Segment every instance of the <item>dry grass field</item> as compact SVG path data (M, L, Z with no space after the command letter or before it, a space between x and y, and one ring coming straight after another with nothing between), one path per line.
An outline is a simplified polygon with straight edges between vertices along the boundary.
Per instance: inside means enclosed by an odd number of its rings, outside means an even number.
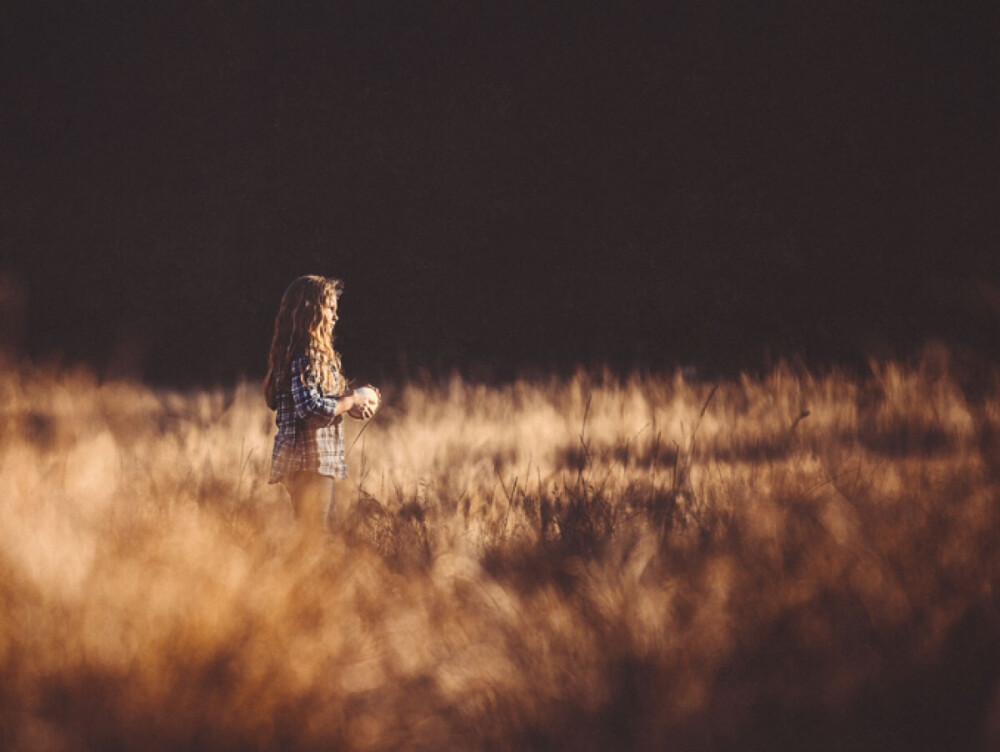
M460 380L384 386L385 407L366 427L350 424L350 479L340 487L337 533L315 537L294 523L284 491L266 483L272 420L255 383L215 391L169 392L123 382L101 383L86 371L8 366L0 380L0 749L15 750L996 750L1000 744L1000 379L972 393L952 373L947 354L938 349L914 365L876 363L864 379L779 365L765 378L689 384L679 376L620 379L594 374L489 387Z

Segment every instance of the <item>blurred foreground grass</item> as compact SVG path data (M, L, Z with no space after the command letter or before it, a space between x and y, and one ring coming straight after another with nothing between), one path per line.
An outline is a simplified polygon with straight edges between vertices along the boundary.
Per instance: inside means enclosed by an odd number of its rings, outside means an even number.
M384 410L361 432L354 422L349 433L351 478L340 487L338 533L319 540L300 533L281 489L266 484L271 422L256 385L189 393L155 391L133 383L99 383L87 372L8 367L0 384L0 748L15 750L491 749L990 750L1000 748L1000 501L1000 381L966 396L940 351L915 367L877 363L865 380L779 367L766 378L692 385L677 377L620 380L587 376L492 387L463 382L386 386Z

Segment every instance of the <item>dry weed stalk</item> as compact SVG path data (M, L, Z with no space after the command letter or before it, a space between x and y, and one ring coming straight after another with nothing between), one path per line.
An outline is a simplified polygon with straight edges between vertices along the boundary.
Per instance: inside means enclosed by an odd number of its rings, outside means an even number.
M320 543L300 535L281 490L265 484L271 418L252 388L172 394L125 383L101 384L86 372L8 371L0 387L0 742L5 749L651 749L785 749L875 746L881 749L989 749L996 740L998 651L1000 391L967 400L947 369L882 364L860 382L837 372L819 377L781 366L765 378L722 381L707 391L680 378L575 379L491 387L453 380L446 385L399 385L393 406L355 437L350 483L342 487L343 529Z

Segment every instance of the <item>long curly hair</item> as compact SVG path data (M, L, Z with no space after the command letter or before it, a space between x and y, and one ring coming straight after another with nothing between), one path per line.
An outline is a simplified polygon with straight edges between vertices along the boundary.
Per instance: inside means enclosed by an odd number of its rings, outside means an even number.
M308 357L310 371L322 390L334 395L341 366L340 354L333 348L333 331L336 318L328 315L328 311L335 309L343 288L341 280L313 275L296 278L284 292L276 319L269 353L267 374L264 381L265 400L269 408L276 409L277 394L290 390L290 362L302 353Z

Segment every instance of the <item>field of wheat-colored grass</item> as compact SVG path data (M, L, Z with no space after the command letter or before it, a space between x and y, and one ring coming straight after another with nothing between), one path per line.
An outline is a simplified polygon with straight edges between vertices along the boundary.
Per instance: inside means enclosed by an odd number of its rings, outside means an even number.
M316 537L295 523L283 489L266 484L273 421L257 385L177 393L126 382L102 383L85 370L8 365L0 380L0 748L12 750L555 750L994 750L1000 745L1000 384L965 392L940 351L917 364L877 363L863 378L779 365L765 377L692 384L676 375L623 378L589 375L488 386L459 379L383 386L384 408L370 423L348 425L350 478L339 486L335 533Z

